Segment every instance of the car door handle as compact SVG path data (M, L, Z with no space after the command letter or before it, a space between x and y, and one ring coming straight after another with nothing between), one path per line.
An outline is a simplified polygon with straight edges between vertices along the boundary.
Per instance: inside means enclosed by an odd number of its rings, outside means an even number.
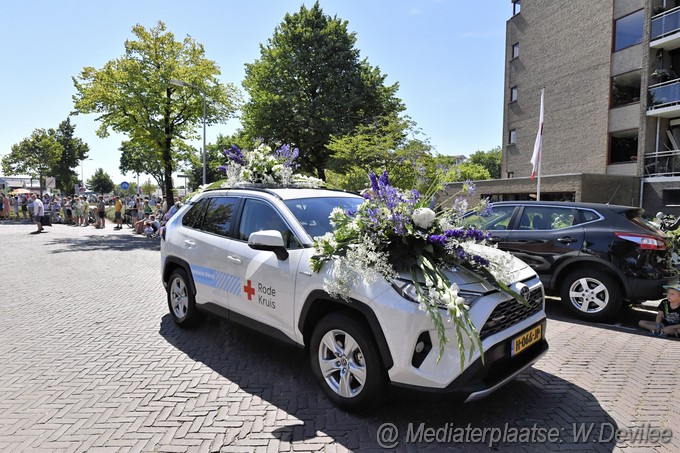
M193 248L195 246L195 242L190 240L185 240L184 243L188 248Z
M577 239L568 236L566 237L558 238L557 241L558 242L565 244L569 244L573 242L577 242Z
M229 261L235 264L242 264L242 262L240 258L228 255L227 257L228 261Z
M500 242L500 238L496 236L492 236L487 239L487 240L489 243L496 244L499 242Z

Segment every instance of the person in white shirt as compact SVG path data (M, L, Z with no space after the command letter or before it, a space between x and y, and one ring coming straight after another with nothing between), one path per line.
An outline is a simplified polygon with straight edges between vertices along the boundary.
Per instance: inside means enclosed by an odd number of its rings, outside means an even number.
M34 217L38 230L31 233L32 234L38 234L44 231L43 230L41 220L42 216L44 216L44 205L42 201L35 194L31 194L31 199L33 203Z

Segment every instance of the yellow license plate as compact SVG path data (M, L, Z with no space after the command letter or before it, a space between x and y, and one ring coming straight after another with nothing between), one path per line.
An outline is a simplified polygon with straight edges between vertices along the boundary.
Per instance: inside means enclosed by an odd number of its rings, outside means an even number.
M523 351L530 346L538 341L542 338L542 325L539 325L531 330L523 333L517 337L512 340L511 347L511 357Z

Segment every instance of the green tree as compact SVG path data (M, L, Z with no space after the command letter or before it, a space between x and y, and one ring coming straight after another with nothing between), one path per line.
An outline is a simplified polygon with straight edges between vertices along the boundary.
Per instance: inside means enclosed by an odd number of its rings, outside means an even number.
M501 179L501 167L502 151L500 146L487 151L483 151L479 150L474 153L468 158L467 162L474 164L479 164L488 170L490 176L488 179Z
M260 59L246 66L246 74L243 84L251 98L244 107L242 115L246 134L253 139L259 138L274 146L284 143L300 148L299 162L303 172L314 173L323 180L331 152L325 148L332 136L340 137L352 133L359 124L371 125L381 117L404 110L401 100L395 96L399 84L385 86L385 75L360 58L359 52L355 47L356 35L347 31L347 21L324 15L317 1L311 9L302 6L298 13L286 15L266 44L260 46Z
M327 147L334 155L329 165L332 170L328 185L347 190L356 191L365 188L368 183L368 173L373 172L377 174L388 171L392 185L408 190L415 188L422 189L430 183L429 179L424 173L426 162L431 159L429 143L415 138L416 133L415 124L408 118L400 118L396 113L380 119L372 125L359 125L353 133L340 137L332 137Z
M110 176L101 168L98 168L94 173L92 177L87 181L87 185L92 188L93 191L102 194L106 194L112 192L114 188L114 184Z
M187 148L185 140L199 138L203 116L203 94L206 100L206 124L212 124L224 122L233 115L239 101L239 92L233 85L219 83L220 68L213 61L206 59L203 46L188 36L181 42L176 41L173 34L167 31L164 23L159 21L156 26L148 30L138 24L131 30L137 39L125 41L125 54L120 58L107 62L100 70L86 66L73 81L77 92L73 97L76 113L96 113L101 124L97 132L100 137L107 137L110 130L128 135L130 143L123 146L124 153L143 155L134 157L126 156L124 167L129 168L144 160L161 162L163 180L163 193L173 194L173 174L177 162L183 158L177 153ZM178 86L171 84L173 80L184 81L192 86Z
M44 176L50 176L49 170L55 167L62 156L64 149L62 145L57 141L54 129L47 130L43 129L36 129L29 138L23 139L20 143L16 144L11 147L11 152L2 159L2 167L4 174L8 175L21 174L26 174L39 179L40 191L42 197L42 190L45 184Z
M75 125L71 125L70 117L61 122L55 132L55 139L64 148L61 157L57 162L50 170L50 176L56 177L56 186L63 193L71 193L76 182L80 179L78 173L74 170L82 160L86 159L90 150L88 145L79 138L75 137Z
M147 181L141 184L140 187L141 192L145 195L150 196L156 192L158 186L155 184L149 179L147 179Z

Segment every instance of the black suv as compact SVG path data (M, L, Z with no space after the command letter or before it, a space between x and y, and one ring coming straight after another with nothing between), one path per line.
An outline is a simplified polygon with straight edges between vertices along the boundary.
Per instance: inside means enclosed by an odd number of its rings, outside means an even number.
M479 227L492 232L492 240L501 249L511 253L526 262L538 273L548 294L557 295L581 318L593 321L601 321L615 316L624 300L631 302L659 299L663 293L662 285L677 283L676 270L671 266L670 239L654 225L642 218L643 209L634 207L588 203L520 201L492 203L490 211L481 215L470 213L465 216L465 225Z

